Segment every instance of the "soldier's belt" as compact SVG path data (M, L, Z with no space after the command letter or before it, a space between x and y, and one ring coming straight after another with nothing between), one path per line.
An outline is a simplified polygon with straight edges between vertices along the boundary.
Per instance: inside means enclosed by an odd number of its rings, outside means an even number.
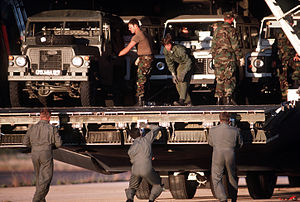
M147 60L152 59L154 57L151 53L150 55L140 55L137 57L141 57Z
M32 145L32 151L42 151L51 150L52 148L52 146L50 145Z

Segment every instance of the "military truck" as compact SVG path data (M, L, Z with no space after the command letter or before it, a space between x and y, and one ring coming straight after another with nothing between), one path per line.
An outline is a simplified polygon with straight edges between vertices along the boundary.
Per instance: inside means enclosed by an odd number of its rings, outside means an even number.
M249 98L255 98L249 103L260 104L254 101L259 97L263 98L268 103L277 102L278 104L281 100L280 88L277 73L277 68L280 68L281 62L278 58L275 44L277 43L276 39L281 32L282 34L282 27L279 21L277 21L275 16L271 15L263 18L261 24L257 46L255 51L246 54L245 59L245 80L247 85L252 86ZM293 23L296 27L300 22L300 13L298 10L293 16Z
M168 33L170 33L175 44L180 44L185 46L190 52L194 59L195 66L191 80L191 88L193 92L208 93L212 95L215 88L215 82L214 67L212 57L210 51L213 34L214 31L212 25L216 23L220 23L224 21L223 15L181 15L166 21L165 25L164 36ZM244 54L253 50L256 46L258 36L259 24L257 20L249 17L237 17L234 22L234 26L237 28L239 39L239 43L243 53ZM155 55L156 60L153 69L151 79L159 81L172 78L167 68L163 53L162 55L162 48L159 55ZM243 70L241 67L240 72L240 80L243 80Z
M45 11L28 18L24 37L21 47L21 55L10 55L9 59L8 76L11 105L14 107L27 105L30 99L39 99L45 106L46 100L61 100L67 97L80 99L82 106L88 106L95 105L97 96L97 89L103 89L108 88L114 85L118 79L122 79L124 71L123 59L115 57L124 46L122 34L123 21L117 16L99 11L85 10L54 10L50 11ZM110 89L119 89L113 87Z

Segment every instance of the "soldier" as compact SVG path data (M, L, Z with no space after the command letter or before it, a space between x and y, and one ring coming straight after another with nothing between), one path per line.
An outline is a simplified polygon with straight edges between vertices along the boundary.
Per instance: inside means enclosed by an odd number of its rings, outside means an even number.
M236 30L231 25L234 19L234 16L232 12L225 12L224 15L224 23L219 25L215 31L213 36L212 43L211 51L214 62L216 82L215 96L218 100L217 103L220 104L223 100L223 104L233 104L235 103L233 99L233 94L236 84L235 72L237 67L236 64L242 57L241 51L238 44L238 40Z
M129 29L132 34L135 34L132 38L130 42L125 48L120 51L118 55L121 56L126 55L137 43L137 51L138 57L137 62L136 62L138 67L137 72L137 90L136 95L138 99L138 105L140 106L144 105L145 84L150 74L151 68L151 64L153 60L153 53L151 45L152 44L149 39L148 35L147 35L140 29L138 20L134 18L129 21L128 26Z
M293 73L292 78L294 81L294 87L297 88L299 87L300 83L300 58L297 52L294 58L295 65L294 66L295 68Z
M211 26L213 30L213 32L216 30L220 23L216 22L215 24L214 22Z
M287 100L287 93L289 86L289 81L292 77L288 75L292 72L294 67L293 66L293 59L296 53L292 45L285 34L283 32L278 35L278 55L279 59L281 62L281 68L277 69L277 71L279 79L281 92L282 96L282 100L285 101Z
M62 145L61 137L59 136L57 128L54 127L49 123L51 115L47 109L42 109L40 113L40 121L36 124L30 127L25 135L23 140L23 144L24 144L31 148L31 155L35 173L36 179L36 189L32 202L41 202L46 201L45 198L49 190L49 189L53 174L53 161L52 150L54 145L57 148Z
M208 141L209 145L213 147L212 163L211 170L212 182L215 192L216 197L221 201L227 201L227 197L222 182L222 180L226 168L227 171L229 182L236 191L232 197L232 201L236 201L237 195L238 186L236 169L235 156L235 152L236 148L241 147L243 143L238 129L229 125L230 115L225 112L221 112L219 118L220 116L220 125L213 127L209 130Z
M135 128L128 131L130 136L134 139L134 141L130 148L128 152L129 157L132 164L130 181L129 182L129 188L125 190L127 198L127 202L133 202L134 197L137 190L143 178L152 186L151 192L149 198L149 202L153 202L161 193L163 189L161 183L161 179L159 175L155 171L152 167L152 144L159 131L160 127L153 125L143 124L140 126L152 130L142 137L139 128Z
M178 106L191 105L191 99L189 94L188 89L191 73L192 61L187 52L185 47L181 45L174 45L170 34L167 34L165 38L164 38L162 42L164 46L164 50L163 51L168 68L172 75L173 82L176 86L179 95L179 99L178 101L174 101L173 105ZM179 64L177 65L179 66L175 67L175 63Z

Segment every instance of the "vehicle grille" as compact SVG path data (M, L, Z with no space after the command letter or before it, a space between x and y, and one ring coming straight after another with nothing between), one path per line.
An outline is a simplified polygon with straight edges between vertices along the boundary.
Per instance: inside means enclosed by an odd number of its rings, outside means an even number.
M195 68L194 70L195 74L214 74L214 70L210 67L211 65L212 59L202 58L198 59L197 59L195 63Z
M40 62L39 69L55 69L60 70L62 65L61 66L62 59L61 61L62 55L62 54L61 50L56 51L55 50L56 54L52 54L50 55L47 50L41 50L40 53Z
M48 70L62 70L65 65L66 67L66 64L70 65L72 56L72 50L70 49L62 49L58 50L52 49L42 49L44 50L36 49L33 49L29 50L29 56L32 66L35 69Z
M207 74L207 59L197 59L196 63L195 64L195 73L198 74Z

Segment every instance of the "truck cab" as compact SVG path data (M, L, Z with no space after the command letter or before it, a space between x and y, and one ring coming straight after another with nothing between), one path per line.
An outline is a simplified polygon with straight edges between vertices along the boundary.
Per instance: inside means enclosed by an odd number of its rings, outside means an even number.
M194 61L194 68L190 83L192 92L197 93L209 93L210 97L213 93L215 88L215 78L213 61L211 53L211 43L214 31L213 26L215 24L223 23L224 19L222 15L181 15L166 21L165 25L164 36L168 33L170 33L175 44L180 44L185 46L188 50ZM239 17L234 20L234 25L237 29L239 37L240 46L244 54L254 49L258 36L259 25L258 20L247 17ZM163 47L162 47L159 55L155 55L155 62L150 79L158 81L166 79L171 79L172 77L166 65L163 53Z
M81 105L86 106L90 106L96 104L97 88L113 84L113 76L114 66L121 62L116 59L114 61L112 56L117 55L124 45L122 34L123 21L116 16L98 11L86 10L53 10L51 11L45 11L28 18L24 38L21 45L21 55L13 55L9 56L8 78L10 90L10 100L13 107L26 105L26 100L37 98L44 105L46 105L46 100L53 99L65 99L65 97L77 98L81 101Z

